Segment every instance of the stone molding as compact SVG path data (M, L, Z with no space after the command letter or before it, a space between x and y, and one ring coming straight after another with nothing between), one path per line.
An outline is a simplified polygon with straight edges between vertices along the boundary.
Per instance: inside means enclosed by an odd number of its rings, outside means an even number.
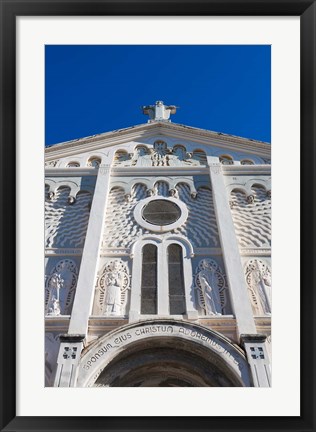
M109 333L102 337L90 346L80 360L77 387L91 387L95 382L105 367L120 353L139 341L153 340L156 338L161 338L167 341L171 338L175 341L179 339L179 342L188 341L211 351L210 355L226 365L234 374L242 386L251 386L249 372L246 358L243 351L224 336L201 325L189 323L189 322L170 319L158 319L152 320L141 321L121 327Z
M99 171L94 168L86 167L88 168L82 167L64 167L62 168L45 168L45 174L48 176L60 177L61 176L73 177L90 176L97 176Z
M251 165L241 165L234 164L230 165L222 165L222 169L223 175L238 175L236 174L245 175L266 175L271 176L271 165L261 165L257 164Z
M51 155L51 159L60 158L73 155L79 152L94 151L98 149L124 143L127 141L131 141L141 137L151 136L155 133L158 135L174 135L175 138L191 139L201 144L208 146L210 145L222 148L234 150L243 150L264 157L270 157L271 153L271 145L263 142L251 140L244 138L207 130L196 128L174 123L155 122L151 124L147 123L127 128L121 129L63 143L56 144L45 149L46 155Z
M271 248L240 248L240 254L243 256L265 256L270 257L271 255Z
M74 343L83 342L86 336L83 334L63 334L59 335L60 342L65 343Z
M195 248L194 249L194 256L207 256L222 255L222 251L221 248L217 248L207 247L205 248L201 247L197 247Z
M100 256L130 256L130 248L121 248L117 247L119 248L101 248L100 252Z
M148 230L152 232L156 232L161 233L168 232L178 228L183 225L186 221L188 217L189 213L188 209L185 203L178 199L171 197L164 197L156 195L141 200L135 207L133 214L136 221L139 225ZM149 203L158 200L163 201L167 201L175 204L179 209L181 213L179 218L174 222L170 224L166 225L154 225L148 222L144 219L142 214L144 207L148 205Z
M262 334L241 334L240 337L241 341L243 344L248 343L264 343L267 337L266 335Z
M181 166L177 167L173 166L137 167L113 167L111 170L111 177L116 177L143 176L157 176L174 175L178 176L183 175L189 176L194 175L208 175L208 167L202 166L191 167L189 166Z
M46 248L45 251L45 255L48 256L81 256L82 254L83 248Z

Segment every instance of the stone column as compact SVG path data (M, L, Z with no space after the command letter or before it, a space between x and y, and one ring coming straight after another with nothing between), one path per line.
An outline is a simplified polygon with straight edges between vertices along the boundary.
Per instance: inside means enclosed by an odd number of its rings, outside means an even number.
M95 283L100 255L100 250L108 195L110 182L110 164L101 164L99 169L94 192L86 236L75 295L69 327L68 334L61 337L61 343L58 358L58 366L55 378L55 386L62 386L64 387L75 386L76 376L76 367L79 363L81 351L83 347L83 343L88 331L88 323L92 308L95 289Z
M240 335L241 340L245 350L252 374L253 382L254 387L271 387L271 378L270 365L268 355L266 351L265 343L266 337L265 335L254 334L252 335L248 334L246 335Z
M211 181L214 205L222 251L223 258L225 266L227 279L232 307L236 320L238 337L242 334L253 334L257 333L247 288L234 226L223 176L221 170L221 165L216 157L208 157L209 172Z

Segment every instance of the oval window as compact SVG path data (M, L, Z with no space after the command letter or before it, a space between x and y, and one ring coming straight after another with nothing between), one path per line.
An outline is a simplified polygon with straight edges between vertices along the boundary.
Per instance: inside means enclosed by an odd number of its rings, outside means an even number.
M181 214L181 210L178 205L171 201L159 199L151 201L146 205L143 208L142 214L142 218L147 222L153 225L157 225L161 226L173 224L180 218Z

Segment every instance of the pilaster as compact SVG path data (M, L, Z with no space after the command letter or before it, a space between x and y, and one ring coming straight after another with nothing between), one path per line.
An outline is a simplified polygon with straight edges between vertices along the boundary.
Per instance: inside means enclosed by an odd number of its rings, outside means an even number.
M256 334L256 328L247 288L234 226L223 176L221 166L217 157L207 157L212 188L214 205L222 251L232 307L236 320L238 337L242 334Z
M69 327L68 334L87 334L89 317L91 313L95 288L95 283L100 255L100 250L107 202L110 182L110 164L106 165L102 164L99 169L91 208L90 215L81 264L74 302Z
M58 357L57 362L57 370L55 376L54 387L75 387L78 371L77 367L79 363L81 352L83 348L83 342L86 335L69 335L65 334L59 336L60 341L60 345Z
M60 345L58 357L58 365L55 377L54 387L76 387L78 364L86 335L87 337L89 317L91 313L95 288L95 281L98 267L106 207L110 183L110 164L102 164L99 169L93 197L89 220L82 258L73 306L69 325L68 334L60 336Z
M269 358L266 349L265 345L266 335L252 334L244 335L243 333L240 337L245 350L252 374L253 382L254 387L271 387L271 375Z

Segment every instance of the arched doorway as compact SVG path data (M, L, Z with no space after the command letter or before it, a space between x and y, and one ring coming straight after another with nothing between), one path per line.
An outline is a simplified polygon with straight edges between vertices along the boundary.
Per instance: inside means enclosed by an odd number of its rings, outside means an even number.
M202 326L185 321L180 321L168 319L158 319L126 325L106 335L85 352L80 362L77 387L104 387L230 387L251 386L248 364L242 351L235 346L226 338L216 332Z

